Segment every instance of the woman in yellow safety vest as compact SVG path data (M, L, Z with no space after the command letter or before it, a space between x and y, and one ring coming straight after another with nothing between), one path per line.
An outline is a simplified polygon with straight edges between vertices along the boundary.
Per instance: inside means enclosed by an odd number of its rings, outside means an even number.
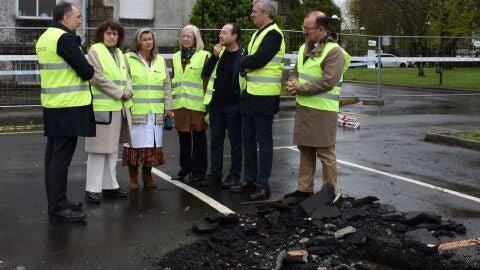
M150 28L140 28L136 32L133 38L131 46L129 50L126 54L127 71L131 79L133 94L133 104L130 110L132 117L131 143L123 147L123 159L122 164L129 167L130 190L135 190L139 188L137 176L139 165L142 169L142 178L145 188L155 188L156 186L151 174L152 167L160 165L164 163L164 155L162 145L164 115L168 115L173 118L171 88L170 77L164 59L158 52L154 34Z
M191 176L191 182L198 182L204 180L207 168L207 146L206 133L207 125L204 120L206 108L203 102L208 80L202 80L201 73L204 65L208 59L209 53L203 50L204 46L199 30L196 26L188 25L181 30L179 40L180 46L180 50L173 55L172 81L172 92L173 104L175 115L175 125L179 135L180 149L180 171L171 179L183 181L185 177Z
M88 60L95 70L94 76L91 81L94 113L96 122L96 137L87 137L85 143L85 149L88 153L86 186L85 201L92 203L100 203L100 194L116 198L127 197L127 192L119 187L116 177L116 168L119 140L122 120L121 109L129 104L131 99L130 82L127 86L127 75L123 53L120 49L124 38L124 30L119 23L112 21L106 21L97 27L95 37L95 43L88 52Z

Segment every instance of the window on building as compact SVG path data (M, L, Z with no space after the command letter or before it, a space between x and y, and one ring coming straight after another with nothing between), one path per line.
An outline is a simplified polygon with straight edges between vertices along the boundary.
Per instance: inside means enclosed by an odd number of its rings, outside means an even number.
M17 10L16 10L18 18L27 18L43 19L41 18L47 19L51 19L52 15L52 11L56 4L58 0L17 0Z

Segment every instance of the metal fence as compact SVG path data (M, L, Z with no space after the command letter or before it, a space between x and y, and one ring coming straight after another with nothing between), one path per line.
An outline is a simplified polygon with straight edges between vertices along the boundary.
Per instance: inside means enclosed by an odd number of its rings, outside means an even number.
M370 36L358 34L338 34L338 42L352 57L350 68L345 75L345 80L373 83L372 92L364 97L379 97L388 96L389 85L413 85L422 90L413 93L409 90L408 95L479 95L480 81L480 40L472 37L416 37L394 36ZM39 86L38 64L34 49L36 41L45 28L28 28L0 27L0 107L11 106L38 106L40 93ZM180 29L171 28L153 29L161 53L167 61L167 65L171 66L172 53L178 50L178 35ZM295 62L297 50L304 41L304 34L298 31L284 31L286 46L285 69L287 74ZM218 29L201 29L206 49L210 51L214 44L218 42ZM95 28L79 29L78 33L82 36L84 52L88 51L88 46L92 43ZM128 48L136 28L125 28L124 50ZM242 46L246 47L255 29L247 29L242 31ZM343 95L355 95L352 93Z

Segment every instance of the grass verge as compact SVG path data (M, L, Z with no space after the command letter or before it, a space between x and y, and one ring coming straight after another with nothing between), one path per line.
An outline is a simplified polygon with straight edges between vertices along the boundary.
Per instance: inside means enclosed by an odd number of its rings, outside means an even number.
M452 88L465 89L480 90L480 83L479 68L461 68L443 69L443 82L441 86L439 83L439 74L435 72L435 68L424 68L425 76L418 76L418 68L381 68L381 83L392 84L428 87L435 87ZM350 68L345 75L345 80L369 82L377 82L378 73L377 69L359 68Z
M470 140L480 142L480 131L474 131L472 132L463 132L449 133L448 135L452 136L457 138Z

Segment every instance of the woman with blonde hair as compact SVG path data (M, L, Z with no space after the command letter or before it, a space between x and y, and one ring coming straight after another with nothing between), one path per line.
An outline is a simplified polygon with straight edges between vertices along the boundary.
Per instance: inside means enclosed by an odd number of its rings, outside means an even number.
M122 164L129 167L130 190L137 190L139 187L137 176L139 166L141 166L142 178L144 184L144 188L155 188L156 186L151 173L152 167L164 164L164 155L162 145L164 115L168 115L173 118L172 106L171 87L170 77L164 59L158 52L154 34L152 30L148 28L139 28L135 34L130 49L126 54L127 64L127 71L131 78L133 93L133 105L129 108L132 116L131 143L124 146L123 151L123 160Z
M175 115L175 126L179 134L180 150L180 171L171 179L183 181L185 177L190 176L192 182L204 181L207 168L207 146L206 133L207 125L204 120L206 108L203 102L204 95L208 81L202 80L201 73L204 65L208 59L209 53L203 50L204 46L199 29L193 25L187 25L181 30L179 40L180 46L180 50L173 55L172 81L172 92L173 104Z

